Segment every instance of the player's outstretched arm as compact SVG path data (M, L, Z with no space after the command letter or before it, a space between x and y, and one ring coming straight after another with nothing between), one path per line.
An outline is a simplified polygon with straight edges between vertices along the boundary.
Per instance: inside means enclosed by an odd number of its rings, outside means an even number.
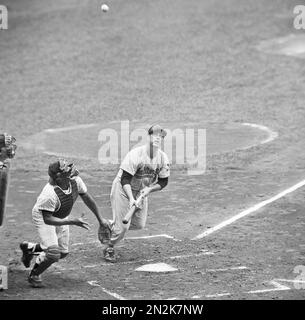
M83 201L86 205L93 213L96 217L100 225L108 225L107 220L101 217L99 210L95 201L91 195L88 192L84 194L80 194L81 197Z
M58 218L53 216L51 212L45 211L43 209L42 213L45 224L50 225L56 226L69 225L75 225L84 228L88 230L90 229L89 224L82 219L80 218L61 219Z

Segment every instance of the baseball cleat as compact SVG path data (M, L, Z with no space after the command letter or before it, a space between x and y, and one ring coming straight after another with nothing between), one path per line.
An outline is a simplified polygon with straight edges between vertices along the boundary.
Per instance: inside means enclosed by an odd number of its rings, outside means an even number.
M30 267L31 260L33 259L33 253L28 248L28 242L25 241L20 244L20 248L22 252L22 256L21 260L25 267L28 268Z
M113 247L107 247L104 251L104 259L109 262L115 262L116 258L115 257L115 253Z
M28 278L28 281L33 288L39 288L43 287L42 280L40 275L35 275L31 273L30 274Z

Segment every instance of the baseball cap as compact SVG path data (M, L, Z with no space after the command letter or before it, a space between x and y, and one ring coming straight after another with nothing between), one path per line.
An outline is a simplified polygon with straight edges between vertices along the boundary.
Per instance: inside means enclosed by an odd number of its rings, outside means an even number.
M166 129L165 131L160 125L157 124L152 126L148 129L148 133L149 135L156 134L161 134L163 138L167 135Z

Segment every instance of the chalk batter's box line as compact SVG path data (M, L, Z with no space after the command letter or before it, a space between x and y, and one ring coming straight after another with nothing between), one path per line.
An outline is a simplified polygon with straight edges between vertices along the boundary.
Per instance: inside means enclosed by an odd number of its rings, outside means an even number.
M126 237L125 240L141 240L157 238L166 238L171 239L174 241L183 241L178 239L177 239L172 236L165 234L161 234L159 235L144 236L134 237ZM87 243L81 242L71 244L71 246L77 246L88 245L97 243L101 243L97 240L92 240L94 241L86 242Z
M305 180L302 180L302 181L283 191L267 200L261 202L249 208L230 218L211 228L198 235L191 240L199 240L217 231L222 229L227 226L248 215L255 212L271 203L272 203L287 195L288 194L293 192L297 190L305 185Z
M102 291L119 300L125 300L127 299L121 296L102 287L97 280L92 280L94 281L87 281L88 284L95 287L99 287L103 290ZM208 269L205 271L211 271L216 272L219 270L220 272L227 271L237 271L241 270L248 269L247 267L243 266L236 266L238 267L233 267L217 269ZM219 297L223 296L232 295L229 293L222 293L218 294L210 295L205 295L205 297L210 298L215 297ZM166 299L167 300L174 300L179 299L175 297L174 297ZM199 296L193 296L192 298L196 299L197 298L202 298ZM178 258L176 257L169 257L172 258ZM188 257L190 255L188 255L184 257ZM165 272L164 275L167 275Z
M262 294L275 292L282 291L286 291L291 290L291 288L287 286L280 284L279 281L293 282L295 280L275 279L273 280L268 282L273 288L244 291L243 294L256 294L260 295ZM225 296L233 296L236 294L228 292L224 292L226 293L219 293L211 294L205 295L207 294L199 295L194 295L190 298L195 299L201 299L202 297L211 298L217 298Z
M106 263L108 262L91 265L82 266L70 268L63 268L58 266L56 267L57 271L71 271L92 268L98 268L101 266L105 266L112 267L122 265L129 265L143 263L149 262L158 261L161 259L168 260L183 259L187 259L192 257L196 257L214 255L214 253L209 251L204 251L199 253L186 255L163 257L152 259L146 259L129 261L113 263Z

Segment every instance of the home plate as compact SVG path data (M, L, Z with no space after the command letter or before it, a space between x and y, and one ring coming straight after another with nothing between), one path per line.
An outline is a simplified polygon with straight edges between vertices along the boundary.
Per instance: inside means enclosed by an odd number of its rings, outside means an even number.
M171 272L179 270L165 263L156 263L154 264L147 264L140 267L136 269L135 270L135 271L152 272Z

